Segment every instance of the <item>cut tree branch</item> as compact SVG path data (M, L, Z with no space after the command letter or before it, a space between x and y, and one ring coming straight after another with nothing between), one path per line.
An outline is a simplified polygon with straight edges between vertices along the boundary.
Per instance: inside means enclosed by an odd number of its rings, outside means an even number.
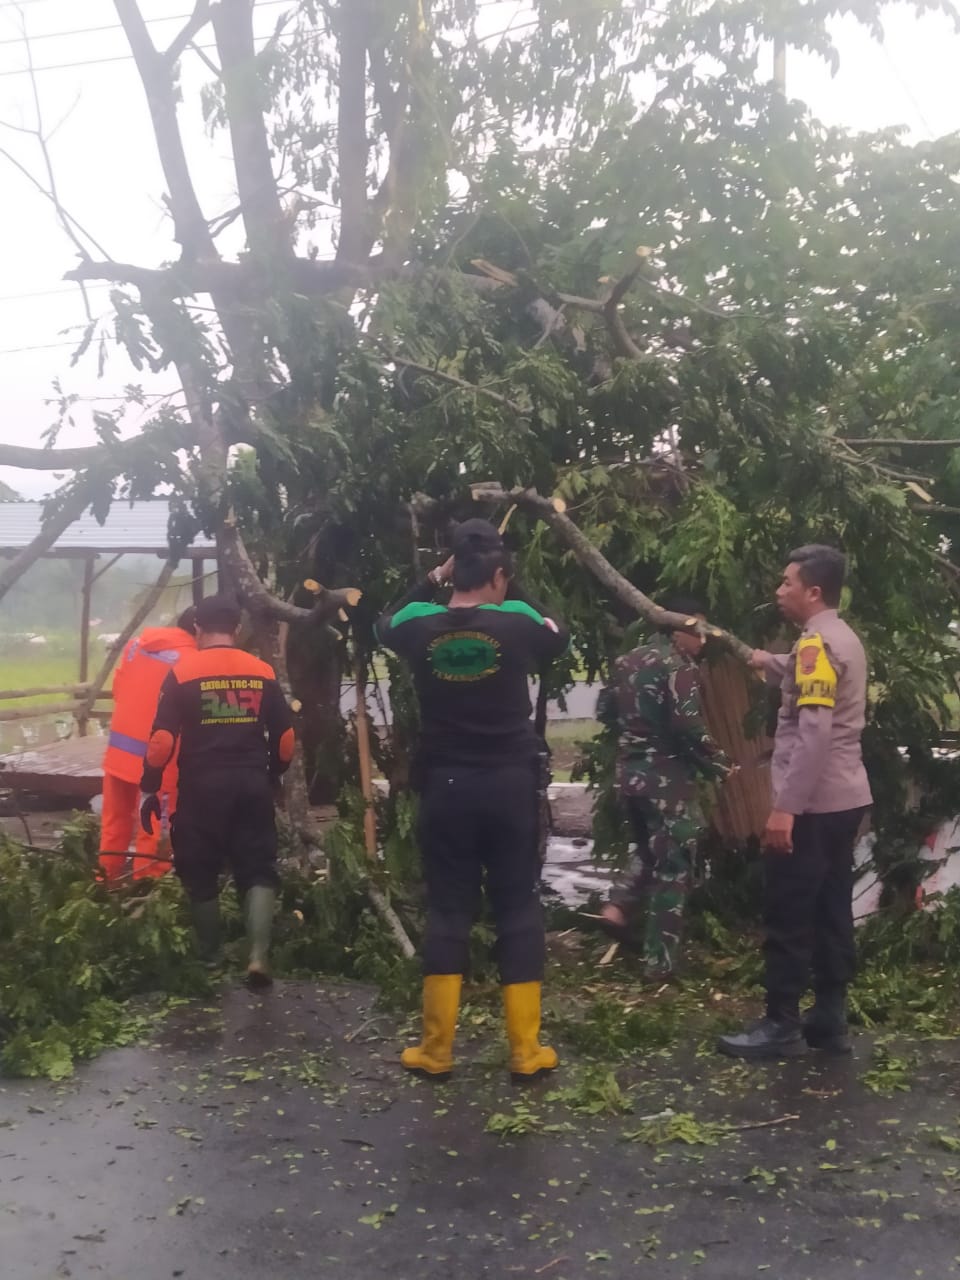
M603 314L612 343L618 354L627 359L641 361L645 359L645 354L629 334L619 310L624 297L642 269L638 266L628 273L614 285L609 296L603 304Z
M730 633L709 623L701 623L696 619L662 609L618 572L564 511L562 502L542 496L536 490L520 488L505 490L495 485L473 485L470 490L475 501L499 504L511 502L536 515L549 525L582 565L589 570L608 591L658 628L692 631L723 645L749 665L753 649Z
M849 446L864 447L898 447L911 448L915 447L954 448L960 449L960 438L954 439L868 438L856 438L836 437L841 442Z
M219 529L218 545L226 565L231 574L246 605L251 612L263 614L280 621L322 623L345 609L355 607L363 594L356 588L332 589L318 588L317 602L312 609L301 608L274 596L263 583L250 559L234 517L230 514Z

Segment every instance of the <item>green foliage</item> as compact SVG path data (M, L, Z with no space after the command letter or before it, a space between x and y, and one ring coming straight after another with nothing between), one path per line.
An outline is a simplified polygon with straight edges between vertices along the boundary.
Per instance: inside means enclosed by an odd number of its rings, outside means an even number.
M675 584L705 593L715 619L755 644L786 641L769 601L787 550L812 539L840 544L851 558L849 618L864 638L874 670L866 752L877 796L877 864L895 887L916 882L918 833L955 802L960 768L930 754L956 693L960 650L947 631L955 610L960 500L960 378L955 357L960 316L960 138L909 143L896 129L855 136L823 125L766 80L771 37L834 62L831 22L846 15L878 34L880 3L679 3L660 8L611 1L531 0L528 15L491 35L486 0L439 0L428 6L307 1L246 71L240 98L263 108L266 150L299 194L287 210L293 248L339 205L338 262L345 272L325 289L319 263L274 253L268 194L244 203L245 268L223 314L201 319L177 295L194 296L188 253L145 302L114 289L114 334L137 366L191 368L190 403L208 404L251 452L235 458L226 489L256 563L279 593L306 605L303 578L365 589L351 622L358 652L371 654L375 616L416 574L445 556L451 522L477 510L467 486L489 480L564 494L579 525L625 576L650 592ZM543 529L517 513L509 530L533 593L562 602L584 669L602 676L633 622ZM95 419L108 453L93 505L101 513L114 495L118 467L131 494L169 482L210 528L209 475L223 464L202 423L189 424L187 450L169 448L179 409L159 413L123 465L112 457L121 412ZM348 776L335 697L343 651L326 631L295 676L309 714L310 775L337 786ZM601 789L597 834L601 854L620 861L624 843L609 803L609 743L597 744L582 767ZM337 94L354 91L365 106L360 191L337 166L352 150L338 134ZM201 94L207 127L239 135L235 84L215 83ZM411 719L404 716L383 756L392 780L404 781ZM365 21L357 83L351 83L347 41L360 12ZM957 450L925 450L919 442L957 437ZM913 784L926 795L922 810L905 812ZM257 387L252 423L237 411ZM320 698L320 669L333 675Z
M485 1131L503 1137L514 1137L543 1132L544 1125L541 1116L524 1103L515 1103L510 1112L499 1112L491 1114L485 1126Z
M547 1102L561 1102L578 1113L596 1116L602 1115L613 1116L631 1113L633 1106L631 1099L622 1090L613 1072L603 1068L593 1068L587 1070L575 1084L546 1094Z
M654 1147L674 1143L690 1146L705 1145L714 1146L730 1131L729 1126L707 1121L700 1121L691 1112L676 1113L668 1112L647 1121L636 1130L625 1134L625 1140L641 1142Z
M879 1044L874 1047L873 1056L873 1066L861 1076L863 1085L872 1092L884 1096L891 1096L897 1092L905 1092L910 1090L910 1063L903 1059L892 1054L886 1045Z
M558 1024L566 1040L587 1057L606 1059L625 1056L639 1049L659 1048L672 1043L676 1035L680 1014L679 1007L671 1001L630 1010L611 998L599 996L590 1003L583 1018L561 1018Z
M0 1067L13 1073L63 1078L71 1073L75 1059L87 1057L112 1044L126 1043L144 1032L148 1022L124 1003L129 997L152 991L179 993L204 990L202 971L190 962L194 948L177 883L170 878L145 895L110 893L94 881L96 824L82 818L66 828L62 849L49 855L26 852L6 838L0 841Z

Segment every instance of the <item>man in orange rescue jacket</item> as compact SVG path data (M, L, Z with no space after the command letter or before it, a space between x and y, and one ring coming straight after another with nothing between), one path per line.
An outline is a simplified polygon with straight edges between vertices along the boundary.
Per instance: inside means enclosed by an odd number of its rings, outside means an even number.
M161 876L170 870L170 861L159 856L161 832L146 833L137 821L143 763L163 681L183 655L196 649L194 610L192 606L182 613L174 626L150 628L128 642L116 670L113 685L114 708L103 765L103 799L99 864L108 882L123 875L135 823L137 830L133 871L134 878ZM167 826L177 805L177 764L174 758L165 770L160 790L163 813Z
M165 679L143 766L141 824L149 832L160 815L159 792L164 771L179 746L180 775L178 804L172 826L173 866L187 894L202 959L213 963L219 949L219 876L225 866L230 869L244 911L250 951L247 973L251 987L269 986L269 947L276 891L279 886L274 798L276 785L292 760L294 749L292 716L271 666L235 646L242 613L230 596L220 595L202 599L196 610L197 650L186 654Z

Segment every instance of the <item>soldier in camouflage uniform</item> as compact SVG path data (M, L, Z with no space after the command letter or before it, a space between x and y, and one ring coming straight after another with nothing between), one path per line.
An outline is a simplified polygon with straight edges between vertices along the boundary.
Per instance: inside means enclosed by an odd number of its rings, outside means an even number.
M618 732L616 786L633 829L638 852L629 883L613 893L603 912L609 931L625 938L629 920L646 910L641 948L647 973L652 980L669 976L677 969L685 904L692 882L693 862L702 820L696 796L698 779L724 779L732 767L708 732L702 717L700 679L696 663L704 644L701 637L685 632L658 634L617 661L612 684L600 694L597 718ZM703 618L702 605L687 597L664 600L665 610Z

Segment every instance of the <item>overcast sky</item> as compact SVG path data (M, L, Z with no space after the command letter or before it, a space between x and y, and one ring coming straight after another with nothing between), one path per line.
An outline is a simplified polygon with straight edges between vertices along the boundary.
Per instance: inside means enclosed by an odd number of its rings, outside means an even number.
M31 36L42 110L47 131L63 119L50 145L62 203L114 258L152 266L175 256L142 90L110 0L20 0ZM55 378L81 398L77 428L61 435L62 445L90 442L89 413L94 400L113 408L127 383L138 382L153 392L171 392L174 382L138 375L120 354L112 354L103 379L97 380L95 359L88 356L75 370L69 367L71 343L82 330L86 318L76 287L63 284L62 275L76 263L76 251L57 225L51 206L1 154L0 189L3 193L0 260L0 441L37 445L56 412L47 405ZM917 140L960 130L960 39L947 18L937 13L918 18L904 5L888 10L885 43L877 46L852 20L835 25L842 66L834 79L820 63L791 52L788 61L788 93L807 101L822 120L861 131L903 124ZM234 203L225 139L206 138L195 91L206 74L196 54L185 58L183 128L191 153L203 157L201 197L209 217ZM20 73L26 62L18 15L10 0L0 0L0 121L32 127L35 117L30 79ZM193 0L142 0L157 45L164 45L178 30ZM0 144L39 177L43 158L31 137L2 128ZM51 475L0 468L0 478L28 497L41 496L56 485ZM258 0L260 27L266 33L288 5L281 0ZM89 294L95 315L107 309L106 291L94 288ZM508 18L518 6L511 0L502 7Z

